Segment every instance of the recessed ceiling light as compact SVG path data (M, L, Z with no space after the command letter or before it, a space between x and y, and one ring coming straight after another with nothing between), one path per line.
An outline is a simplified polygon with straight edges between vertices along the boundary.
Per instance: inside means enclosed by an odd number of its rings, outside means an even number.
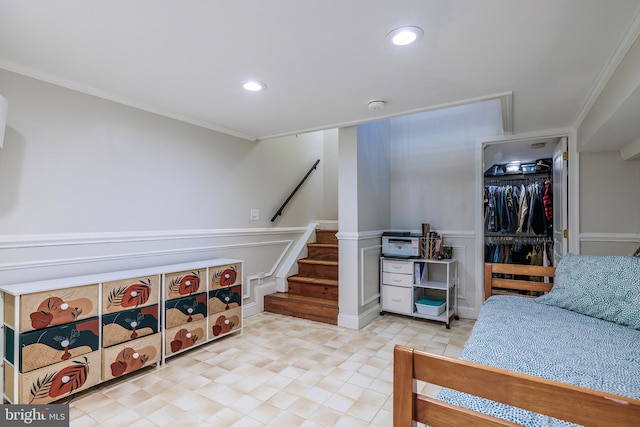
M421 28L414 26L409 26L405 27L398 28L390 32L387 36L391 41L394 45L402 46L407 45L413 43L421 38L425 34Z
M243 86L246 90L255 92L258 91L264 90L267 86L265 84L259 81L249 81L245 82Z

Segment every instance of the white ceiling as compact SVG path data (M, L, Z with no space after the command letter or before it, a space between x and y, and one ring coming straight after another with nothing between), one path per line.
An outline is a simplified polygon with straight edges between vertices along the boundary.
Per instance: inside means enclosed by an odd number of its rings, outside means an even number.
M638 19L640 0L306 0L209 0L121 0L99 1L77 0L0 0L0 67L12 71L251 140L349 125L513 93L513 131L522 132L578 125L594 101L594 93L616 59L614 54ZM426 34L417 45L395 48L384 38L391 30L404 25L421 26ZM268 84L263 93L245 93L241 83L254 77ZM367 109L369 99L384 98L388 103L382 112Z

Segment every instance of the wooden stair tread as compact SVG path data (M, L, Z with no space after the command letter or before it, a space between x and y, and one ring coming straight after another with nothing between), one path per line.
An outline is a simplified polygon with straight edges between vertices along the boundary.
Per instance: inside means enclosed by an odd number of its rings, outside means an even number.
M339 312L338 301L339 288L338 283L338 256L339 246L335 230L316 230L316 242L307 244L308 256L298 260L298 274L287 277L289 284L289 292L278 292L264 296L264 311L296 317L329 324L336 325Z
M295 302L300 302L317 305L320 305L328 307L338 307L338 302L325 299L307 296L299 295L292 295L288 293L281 292L277 292L267 295L265 295L265 299L269 298L269 299L273 298L283 300L285 300L289 303L295 304Z
M329 286L338 286L338 282L337 280L312 277L296 275L287 277L291 280L299 282L304 282L308 284L313 284Z
M304 258L298 260L298 263L311 264L323 265L332 266L336 266L338 265L338 261L327 260L315 259Z

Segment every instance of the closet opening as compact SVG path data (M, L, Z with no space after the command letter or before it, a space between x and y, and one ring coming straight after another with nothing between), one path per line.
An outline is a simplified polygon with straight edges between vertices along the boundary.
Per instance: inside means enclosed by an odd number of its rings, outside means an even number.
M565 162L563 154L566 150L567 137L547 137L531 139L490 143L486 144L483 151L483 192L482 203L484 251L484 262L495 263L554 266L566 250L566 241L564 232L567 227L566 197L567 185Z

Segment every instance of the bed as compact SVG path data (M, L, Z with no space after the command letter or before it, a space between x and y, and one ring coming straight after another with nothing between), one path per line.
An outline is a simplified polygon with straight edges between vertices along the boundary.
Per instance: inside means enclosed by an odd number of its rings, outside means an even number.
M640 259L632 257L603 257L566 254L556 268L500 264L485 264L485 300L470 336L458 360L398 345L394 348L394 388L393 415L395 427L411 425L416 421L432 426L574 426L640 426ZM418 395L419 380L443 387L436 398ZM540 292L545 294L535 298L525 297Z

